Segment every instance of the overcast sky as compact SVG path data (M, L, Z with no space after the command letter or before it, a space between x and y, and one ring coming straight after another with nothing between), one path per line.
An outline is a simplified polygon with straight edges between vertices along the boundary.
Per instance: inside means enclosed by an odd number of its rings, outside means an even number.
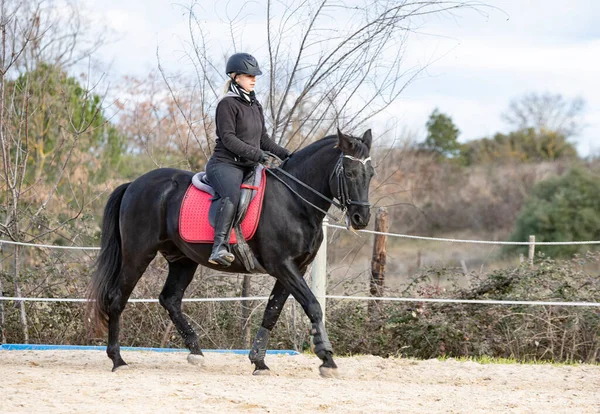
M600 152L600 3L592 0L492 0L485 3L496 7L486 9L484 13L465 10L427 20L408 41L407 65L430 63L426 73L410 85L400 99L381 116L397 118L401 124L424 139L426 119L435 107L450 115L461 131L461 142L509 130L500 117L511 100L528 92L557 92L568 98L581 97L586 101L585 122L587 126L579 136L572 139L582 156ZM120 40L105 46L101 52L103 60L112 62L109 73L112 77L129 74L142 75L157 67L156 50L158 45L163 63L172 68L186 70L186 62L181 57L181 42L189 39L187 19L180 5L164 0L125 1L107 0L84 0L84 4L94 17L105 21ZM251 21L244 29L247 52L261 55L261 40L266 33L263 0L246 3L252 12ZM218 34L227 30L218 18L219 11L208 1L204 1L206 27L217 36L212 46L218 51L232 50L229 37Z

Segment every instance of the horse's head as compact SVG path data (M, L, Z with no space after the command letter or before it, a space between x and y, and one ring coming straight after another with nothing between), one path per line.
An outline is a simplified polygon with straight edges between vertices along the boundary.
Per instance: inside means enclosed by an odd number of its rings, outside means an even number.
M368 225L370 218L370 206L368 195L370 182L375 173L369 156L372 140L371 129L367 130L361 138L344 135L338 128L338 146L342 153L332 176L330 184L334 195L338 198L343 208L347 209L346 217L352 227L356 229L363 229Z

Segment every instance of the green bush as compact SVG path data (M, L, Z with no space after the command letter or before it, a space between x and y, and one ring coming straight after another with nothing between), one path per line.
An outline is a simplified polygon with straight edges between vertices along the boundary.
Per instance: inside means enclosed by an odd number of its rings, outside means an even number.
M521 361L544 360L566 362L600 362L600 314L596 308L589 307L513 305L410 303L382 302L375 317L369 315L367 306L354 303L340 302L332 306L328 315L327 324L334 348L338 353L349 354L355 353L423 358L483 356L513 358ZM600 254L590 254L585 259L579 258L568 261L560 261L544 258L531 270L527 264L515 269L500 269L480 280L474 273L470 289L456 287L440 288L434 284L440 270L447 276L465 279L460 270L444 269L430 269L415 280L401 295L407 297L453 298L468 299L571 302L577 301L600 302L600 280L586 273L582 267L588 262L599 263Z
M581 167L574 167L562 176L549 179L538 183L534 188L532 194L526 202L518 217L515 230L511 236L512 241L527 241L530 235L535 235L538 242L551 241L573 241L600 240L600 180L598 176ZM566 245L564 246L536 246L536 250L552 257L569 257L576 253L589 250L590 246L582 245ZM508 246L503 252L510 253L517 251L525 253L528 246Z
M547 129L523 128L506 134L497 133L492 137L473 140L461 145L460 150L460 156L466 165L479 165L493 163L520 162L535 162L554 161L562 159L577 159L577 152L575 146L567 140L567 136L562 133Z

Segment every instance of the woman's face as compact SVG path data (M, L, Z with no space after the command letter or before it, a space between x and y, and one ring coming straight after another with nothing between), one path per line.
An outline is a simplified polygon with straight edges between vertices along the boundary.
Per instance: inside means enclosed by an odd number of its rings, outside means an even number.
M236 82L246 91L248 92L252 92L254 90L256 81L256 76L252 75L244 74L240 74L235 77Z

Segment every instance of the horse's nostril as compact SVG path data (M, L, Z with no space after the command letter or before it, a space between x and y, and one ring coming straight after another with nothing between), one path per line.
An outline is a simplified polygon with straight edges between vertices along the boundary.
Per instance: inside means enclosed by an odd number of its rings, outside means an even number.
M361 223L362 221L360 214L356 213L354 215L353 213L353 218L356 223Z

